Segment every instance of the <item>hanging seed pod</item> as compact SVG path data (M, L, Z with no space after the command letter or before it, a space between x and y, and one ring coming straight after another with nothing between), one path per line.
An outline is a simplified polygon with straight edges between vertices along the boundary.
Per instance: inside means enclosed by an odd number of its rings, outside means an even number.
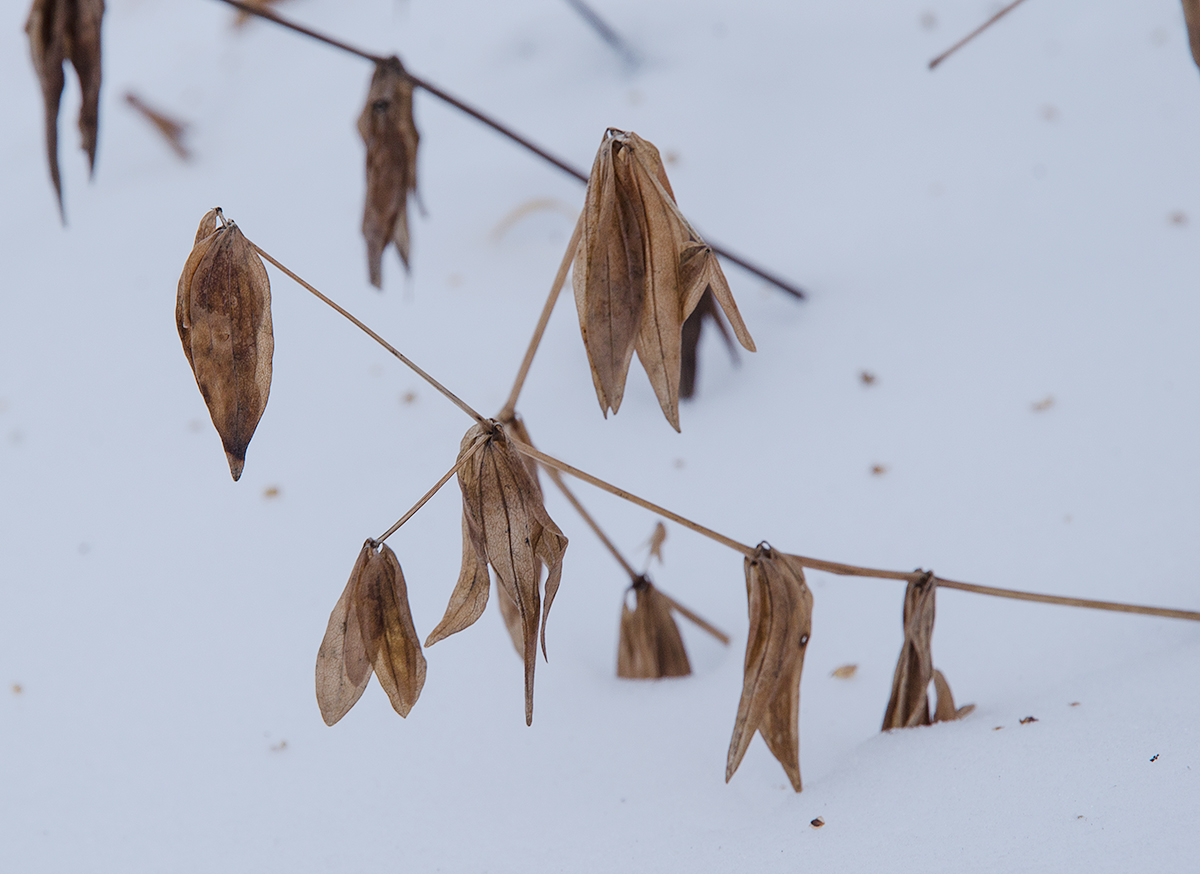
M345 589L331 614L326 633L319 649L316 665L316 693L322 716L327 725L333 725L343 717L362 695L373 670L398 714L405 718L421 694L426 674L426 664L412 620L403 573L394 552L387 546L369 540L364 543Z
M934 669L931 651L931 640L934 622L937 583L932 572L924 572L920 577L908 583L905 596L903 618L905 638L894 674L892 690L881 730L929 725L933 721L942 721L960 718L975 709L971 704L956 711L949 686L941 672ZM931 681L935 683L938 697L935 717L931 721L928 698L928 687Z
M801 791L798 725L799 689L805 651L811 632L812 596L804 580L803 568L796 558L777 552L761 543L754 556L745 559L750 621L745 662L744 685L727 759L726 782L730 779L742 760L755 731L760 733L771 752L784 768L796 792Z
M378 64L371 81L365 106L358 120L357 127L366 146L366 168L367 190L362 229L367 246L370 282L378 288L382 286L382 255L388 244L393 243L406 270L409 266L409 236L407 202L409 194L416 191L416 160L419 137L413 118L413 86L398 58L392 57Z
M103 0L34 0L26 24L33 64L40 84L44 103L46 147L50 173L55 190L61 215L65 216L57 147L57 123L61 97L65 82L63 64L69 59L79 80L82 96L79 123L83 149L88 155L90 172L94 170L98 131L98 111L101 80L101 25L105 9Z
M581 237L573 264L573 284L580 324L600 405L604 412L619 410L632 353L636 351L669 422L679 431L678 413L683 325L709 288L723 309L740 341L751 352L755 348L735 305L717 259L678 210L658 149L632 132L608 130L593 165L584 206Z
M692 672L679 629L672 614L671 602L656 589L643 575L628 590L622 608L618 649L617 676L628 679L658 679L664 677L687 676ZM628 605L628 596L631 592L636 598L636 606L632 611Z
M539 626L545 656L545 623L561 578L563 558L568 541L544 509L542 495L521 455L513 449L498 422L474 425L462 439L459 458L471 453L471 459L459 468L458 478L463 497L465 540L470 540L470 551L465 542L463 568L442 621L426 645L465 628L476 621L486 603L486 564L494 569L499 589L515 605L520 622L520 648L525 664L525 697L527 725L532 723L533 684ZM548 567L543 596L539 591L541 563Z
M710 319L718 330L733 362L737 364L739 360L737 350L725 321L717 307L715 299L710 291L706 291L695 308L683 324L681 338L681 369L679 393L681 399L689 399L694 396L697 376L699 342L705 322Z
M223 444L234 481L240 478L247 448L267 403L272 375L273 339L268 275L256 251L234 223L226 221L218 208L207 213L200 223L195 242L179 281L176 312L177 324L184 351Z

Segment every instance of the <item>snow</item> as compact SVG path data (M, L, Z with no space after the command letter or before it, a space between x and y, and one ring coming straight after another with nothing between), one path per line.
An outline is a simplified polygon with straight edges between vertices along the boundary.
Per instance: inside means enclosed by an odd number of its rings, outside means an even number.
M354 128L370 65L259 21L234 32L231 10L211 0L108 0L98 171L89 185L75 127L79 89L69 83L59 122L68 227L60 227L43 156L40 103L16 2L0 12L0 169L7 208L0 223L0 870L18 872L508 871L1190 871L1197 852L1200 631L1193 623L940 593L932 652L970 716L958 723L879 734L902 633L900 584L810 574L816 609L801 695L801 794L757 738L730 784L721 779L741 683L746 607L740 556L671 524L656 583L734 636L728 649L685 627L695 675L679 681L628 683L613 676L622 573L558 495L547 506L572 540L537 679L534 726L524 727L521 670L493 607L476 626L427 650L428 683L407 721L398 718L375 683L337 727L324 727L312 693L315 649L364 538L382 532L450 466L470 420L299 287L272 269L276 350L271 400L235 485L173 328L174 287L201 215L218 204L249 236L486 412L502 405L582 201L582 186L425 94L417 97L423 218L414 217L412 277L388 253L382 295L368 286L361 238L362 147ZM932 74L925 62L995 11L991 3L918 0L808 3L592 0L644 60L631 71L564 2L294 1L279 12L377 52L397 51L409 67L586 169L607 126L632 129L678 157L668 170L682 209L700 230L811 291L799 304L733 266L726 273L760 351L734 368L711 335L702 347L700 393L672 432L636 364L618 417L600 418L569 296L555 312L520 405L541 448L738 539L812 556L1028 590L1184 608L1199 608L1192 548L1200 528L1197 379L1200 85L1175 0L1028 2ZM422 637L439 620L459 568L459 504L452 485L393 537ZM654 517L580 484L577 491L621 547L641 562ZM194 162L183 165L121 98L126 89L189 123ZM494 233L508 214L537 198L554 202Z

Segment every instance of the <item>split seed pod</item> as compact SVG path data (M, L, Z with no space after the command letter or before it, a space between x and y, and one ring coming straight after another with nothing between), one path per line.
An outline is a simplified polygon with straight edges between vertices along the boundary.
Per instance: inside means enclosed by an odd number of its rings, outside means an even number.
M218 208L204 215L178 285L176 318L184 351L224 446L233 479L238 480L243 469L246 450L267 403L272 375L273 340L269 281L261 259L235 223L227 222Z
M629 588L636 598L636 607L631 611L627 602L622 605L618 651L617 676L628 679L656 679L664 677L688 676L691 672L690 665L679 629L672 614L671 602L643 576Z
M668 420L678 431L682 325L710 289L731 323L735 336L749 352L755 347L736 307L716 257L679 211L657 148L634 133L608 129L590 174L582 221L582 233L573 263L573 285L582 333L600 405L604 412L618 412L632 355L636 351Z
M426 674L426 664L412 620L404 577L395 553L385 544L377 546L369 539L361 550L346 587L331 614L316 661L316 694L324 722L331 726L341 719L361 697L373 671L397 712L405 718L421 694Z
M370 282L378 288L382 283L382 255L389 243L393 243L407 271L409 264L409 235L407 209L408 194L416 190L416 160L419 137L413 118L413 86L398 58L392 57L377 64L369 89L366 104L358 120L357 127L366 146L366 168L367 190L362 229L366 241Z
M761 543L754 556L745 559L750 621L745 662L744 684L727 759L726 782L730 779L742 760L756 730L760 733L771 752L782 766L795 790L801 791L798 726L799 688L805 651L811 632L812 596L804 580L803 568L796 558L773 550Z
M33 63L41 87L45 113L45 135L50 174L56 193L61 216L64 210L57 144L57 122L61 97L65 82L63 63L69 59L78 77L82 94L79 123L84 151L88 154L89 170L94 170L98 131L98 110L101 79L101 26L104 9L104 0L34 0L26 25Z
M881 730L910 727L960 718L973 710L974 704L956 710L948 684L941 672L934 669L931 651L931 640L935 616L936 580L932 572L925 572L918 578L909 582L906 590L903 613L905 638L894 674L892 690ZM929 712L928 687L933 680L937 693L937 707L932 720Z
M427 638L426 647L471 625L479 618L487 603L489 584L487 566L493 567L501 593L510 599L520 619L522 651L525 667L525 703L527 725L532 723L533 684L539 626L545 656L545 622L561 579L563 557L568 541L544 509L541 491L521 456L511 445L499 423L473 425L462 440L459 457L471 456L457 472L464 503L464 552L462 569L442 621ZM543 599L539 591L541 563L548 567Z

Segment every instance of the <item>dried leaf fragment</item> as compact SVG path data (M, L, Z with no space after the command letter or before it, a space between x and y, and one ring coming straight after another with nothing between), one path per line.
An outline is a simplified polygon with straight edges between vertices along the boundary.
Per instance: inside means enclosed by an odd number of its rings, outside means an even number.
M178 285L176 314L178 329L185 353L225 449L233 480L239 480L243 468L246 450L267 403L271 383L273 344L269 282L265 268L253 246L233 222L227 222L218 208L204 215Z
M326 633L319 649L316 664L316 693L322 716L327 725L334 725L358 701L374 671L396 711L405 718L419 697L426 677L426 664L412 620L404 577L396 556L388 546L368 540L364 543L345 589L331 614Z
M617 676L628 679L654 679L689 675L691 671L683 641L672 613L672 603L643 576L629 588L621 613L618 653ZM628 593L633 593L636 607L631 610L628 605Z
M156 130L162 135L171 149L181 160L186 161L190 160L191 154L182 141L187 128L186 124L168 116L150 106L136 94L128 91L123 99L135 110Z
M812 596L805 582L802 565L795 557L780 553L761 543L753 556L745 559L750 624L746 650L744 684L727 759L726 782L731 778L743 758L756 730L761 734L769 749L785 770L795 791L801 791L798 725L799 689L805 651L811 632Z
M362 228L367 247L370 282L378 288L382 286L382 255L389 243L394 244L406 271L409 265L409 234L407 208L408 194L416 190L416 162L419 137L413 118L413 85L398 58L392 57L377 64L369 88L366 104L357 122L357 127L366 147L366 173L367 189Z
M662 548L667 538L667 530L663 522L659 519L656 523L652 534L648 542L649 556L657 559L660 564L663 563Z
M847 664L838 667L831 672L831 677L839 679L849 679L855 676L858 668L858 664Z
M503 428L495 421L473 426L462 439L459 458L470 457L459 469L458 478L464 505L464 565L441 624L430 637L431 644L476 622L486 603L486 566L494 569L502 603L506 596L515 606L520 625L521 652L525 663L525 703L527 725L532 723L533 684L539 625L544 656L546 619L561 579L563 557L568 541L544 509L541 491L522 456L514 450ZM539 587L542 563L549 569L543 588Z
M936 579L932 572L924 572L918 578L910 580L906 589L903 613L905 638L894 674L892 691L884 717L882 730L912 727L961 718L974 710L974 704L956 709L949 685L942 673L934 669L931 651L931 640L935 615ZM932 719L929 711L928 688L932 681L937 693L937 705Z
M101 25L105 9L103 0L34 0L26 24L33 64L43 95L47 157L61 215L64 210L57 149L57 121L62 92L65 83L63 64L69 60L76 72L82 93L79 123L83 149L88 155L90 171L94 171L98 131L98 110L101 79Z
M716 256L679 212L657 147L633 133L609 128L598 151L589 180L582 220L582 232L573 263L573 284L582 333L601 409L619 411L630 361L636 350L667 419L677 429L683 348L682 327L708 291L721 306L739 340L750 352L755 348L734 303Z
M255 16L250 12L243 10L238 10L234 20L233 26L239 29L243 27ZM272 6L282 0L244 0L249 6L266 11L271 11Z

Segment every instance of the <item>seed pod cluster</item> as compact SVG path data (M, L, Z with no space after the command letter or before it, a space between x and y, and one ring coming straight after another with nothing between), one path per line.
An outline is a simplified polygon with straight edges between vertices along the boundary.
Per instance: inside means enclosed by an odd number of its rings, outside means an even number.
M495 571L502 602L506 596L515 607L520 626L520 648L525 664L525 705L527 725L532 723L533 687L539 626L545 656L545 624L561 578L563 559L568 541L545 510L541 491L522 457L512 446L499 423L475 424L462 439L459 459L467 458L457 474L463 498L464 540L462 568L443 619L426 640L426 647L471 625L479 618L487 603L489 586L488 565ZM542 563L548 568L543 594L539 589ZM514 623L506 621L512 633Z
M273 339L269 283L265 267L254 248L234 222L227 222L218 208L204 215L178 284L176 317L183 348L224 446L233 479L238 481L244 466L246 450L268 401L272 372Z
M942 673L933 667L931 640L934 622L937 584L933 572L925 572L907 584L903 611L904 641L894 674L892 690L883 721L882 730L912 727L961 718L974 710L974 704L956 709L950 688ZM937 704L932 719L929 711L928 686L932 680L937 693Z
M628 679L655 679L690 675L691 668L680 632L672 613L672 602L660 592L643 576L629 588L622 609L618 649L617 676ZM635 607L631 610L627 604L630 593L635 597Z
M45 138L50 173L57 197L60 215L64 214L62 189L58 158L58 114L65 81L63 63L70 61L78 78L82 95L79 122L83 150L88 154L89 170L94 170L98 131L98 113L101 78L101 25L105 9L103 0L34 0L26 24L33 64L41 87L45 116Z
M328 726L337 723L360 698L372 674L377 677L397 713L406 718L420 695L426 677L426 663L412 620L404 576L394 552L385 544L377 545L369 540L364 543L345 589L334 608L318 653L316 665L316 692L321 715Z
M811 631L812 596L805 582L802 565L795 557L780 553L761 543L753 556L744 559L749 606L749 629L744 670L744 683L727 759L726 782L732 777L748 748L755 731L760 733L771 752L783 767L795 791L801 791L798 726L799 688L805 652Z
M632 356L635 351L648 376L668 422L679 431L678 404L680 389L683 324L709 290L721 307L740 343L751 352L755 346L740 316L717 258L679 211L657 148L634 133L611 129L605 135L590 173L582 221L582 233L573 262L573 286L583 337L600 406L605 413L619 409Z
M362 229L366 243L370 281L378 288L382 286L382 255L389 243L394 244L404 267L408 269L410 247L407 208L408 195L416 190L416 162L419 137L413 118L413 86L398 58L392 57L377 64L369 89L366 104L358 120L357 127L366 147L366 173L367 189Z

